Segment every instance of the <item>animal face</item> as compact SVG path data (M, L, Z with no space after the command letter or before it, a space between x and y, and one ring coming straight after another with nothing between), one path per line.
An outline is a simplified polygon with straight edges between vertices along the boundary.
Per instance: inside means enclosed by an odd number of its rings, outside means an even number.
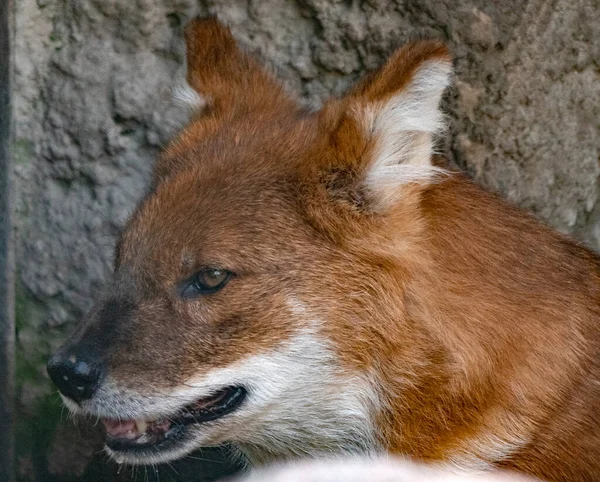
M49 371L70 410L103 418L107 431L107 451L117 459L137 464L175 459L198 447L234 441L254 462L303 454L376 450L380 443L375 425L382 408L375 366L364 340L385 339L387 335L373 320L389 316L403 320L402 291L406 265L401 261L411 257L412 239L419 231L418 200L422 187L443 177L445 172L432 164L432 136L440 127L439 101L451 69L446 48L435 42L414 43L398 51L381 70L360 84L344 98L329 101L320 112L305 111L253 59L238 48L228 30L213 19L192 21L186 31L189 90L183 96L197 103L191 122L157 159L151 189L130 220L118 242L113 279L104 296L74 334L49 362ZM402 338L408 346L412 336L409 331Z

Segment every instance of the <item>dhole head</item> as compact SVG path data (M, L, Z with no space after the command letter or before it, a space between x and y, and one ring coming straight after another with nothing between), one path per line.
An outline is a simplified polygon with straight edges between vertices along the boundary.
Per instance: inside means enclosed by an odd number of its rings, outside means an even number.
M402 320L403 277L410 269L411 250L417 249L419 191L447 174L432 162L432 137L442 125L438 104L450 77L451 63L446 47L431 41L410 44L397 51L384 66L340 99L329 100L319 112L305 110L250 56L239 49L228 29L213 19L193 20L186 30L188 88L181 95L193 103L191 121L157 160L151 189L132 216L116 247L114 278L105 294L68 342L48 362L49 373L71 411L103 418L107 431L107 451L118 460L139 464L174 459L202 446L232 442L256 462L306 453L373 450L377 448L376 419L381 408L376 388L377 368L369 351L371 342L383 342L389 334L374 320L390 316ZM402 334L408 347L412 335Z

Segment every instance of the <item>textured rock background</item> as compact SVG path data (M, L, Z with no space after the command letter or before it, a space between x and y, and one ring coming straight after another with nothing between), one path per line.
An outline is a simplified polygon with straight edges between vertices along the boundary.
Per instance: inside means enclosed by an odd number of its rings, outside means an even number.
M443 38L452 46L456 59L456 83L445 99L451 125L446 150L452 160L482 184L505 194L510 200L532 211L560 230L572 233L595 248L600 248L600 204L598 200L600 129L600 7L598 0L368 0L36 0L15 0L16 16L15 114L16 218L18 280L17 295L19 409L18 465L20 480L132 480L131 469L118 470L97 453L101 444L97 430L81 423L78 428L61 416L60 405L46 378L43 361L90 306L110 269L113 240L142 192L153 159L181 118L170 102L170 84L182 61L182 25L195 14L216 14L229 24L240 42L263 57L305 101L316 103L325 96L338 93L365 71L376 67L398 44L417 35ZM160 480L192 480L184 472L201 473L189 465L203 462L193 459L176 466L179 476L169 468L159 468ZM156 473L138 469L137 480L156 479ZM206 470L225 470L225 464L212 464Z

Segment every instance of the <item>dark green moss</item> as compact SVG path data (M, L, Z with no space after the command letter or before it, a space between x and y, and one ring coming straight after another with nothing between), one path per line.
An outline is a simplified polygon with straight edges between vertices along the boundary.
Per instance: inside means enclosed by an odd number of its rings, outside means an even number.
M33 462L35 473L39 474L47 464L46 457L47 450L57 424L61 418L62 405L60 399L43 371L50 349L49 337L39 333L39 341L32 345L28 345L26 351L18 336L28 330L43 330L46 309L43 304L29 293L22 285L17 284L15 295L16 358L16 393L21 395L25 389L35 394L39 393L39 397L30 397L27 403L31 406L23 406L23 400L17 400L18 409L16 416L16 452L17 460L21 458L29 459Z
M17 138L13 145L13 158L16 165L21 165L29 163L31 159L35 156L35 149L34 144L31 140L24 138Z
M55 392L53 394L42 397L26 412L35 414L33 416L25 414L17 417L16 424L16 451L17 459L21 458L30 459L33 464L34 471L37 480L45 480L43 474L47 473L47 453L55 431L56 427L61 419L63 409L61 400Z

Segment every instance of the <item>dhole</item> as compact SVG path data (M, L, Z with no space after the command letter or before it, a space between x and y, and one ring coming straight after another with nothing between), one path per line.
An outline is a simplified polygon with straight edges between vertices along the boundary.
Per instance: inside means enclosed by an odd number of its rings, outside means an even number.
M444 125L438 104L451 76L451 59L445 46L432 40L410 44L397 51L384 66L340 99L328 100L320 111L305 110L252 58L239 49L229 31L213 19L193 21L186 29L188 99L196 104L191 121L157 161L150 190L129 221L116 247L114 280L87 319L48 363L49 373L71 411L102 417L107 428L107 451L118 460L133 463L162 462L185 455L197 447L232 442L253 465L298 457L354 452L403 454L422 461L441 462L468 470L511 469L552 481L600 481L600 259L585 247L553 231L445 166L443 159L434 156L433 137Z

